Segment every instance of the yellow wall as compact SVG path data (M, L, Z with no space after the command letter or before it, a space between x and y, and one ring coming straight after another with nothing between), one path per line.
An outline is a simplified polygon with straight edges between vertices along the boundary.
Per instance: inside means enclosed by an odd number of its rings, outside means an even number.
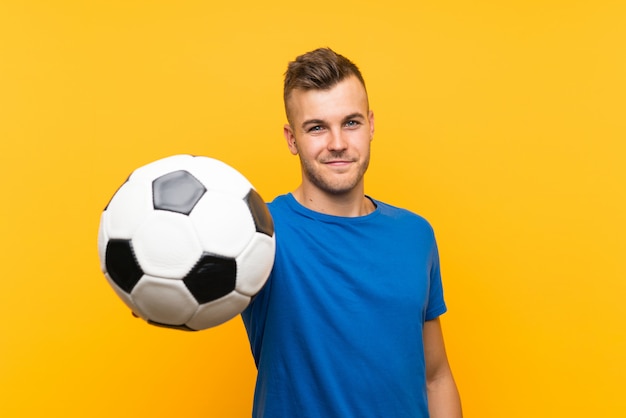
M368 194L421 213L433 223L440 243L449 313L443 319L449 354L462 394L466 418L623 417L626 412L624 385L626 377L626 167L626 6L619 0L399 1L234 2L126 0L0 1L0 168L1 172L0 417L118 417L249 417L255 370L239 319L214 329L192 334L152 327L134 318L110 290L100 272L96 248L98 216L114 191L134 168L161 157L182 152L208 155L224 160L245 174L267 200L294 187L298 181L297 163L282 142L281 76L288 60L317 46L330 46L354 60L364 71L377 121L372 167L367 179Z

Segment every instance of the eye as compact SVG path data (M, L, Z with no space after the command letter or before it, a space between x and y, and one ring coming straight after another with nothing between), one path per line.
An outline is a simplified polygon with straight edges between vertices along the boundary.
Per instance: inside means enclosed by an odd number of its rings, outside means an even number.
M361 122L356 120L348 120L345 124L345 126L349 128L353 128L357 127L361 125Z
M323 130L323 126L319 125L315 125L307 129L307 132L312 133L314 133L319 132Z

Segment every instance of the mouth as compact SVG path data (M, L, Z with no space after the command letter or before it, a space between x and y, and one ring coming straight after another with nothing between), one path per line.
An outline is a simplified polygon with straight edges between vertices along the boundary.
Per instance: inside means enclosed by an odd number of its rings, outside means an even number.
M354 161L350 160L330 160L324 162L324 165L330 169L337 172L343 172L348 170L354 163Z
M334 166L339 166L351 164L354 161L350 160L333 160L329 161L325 161L324 164Z
M339 165L337 166L352 164L350 163L355 163L357 160L354 158L347 158L344 156L337 158L336 155L333 159L333 157L325 159L324 158L321 162L324 164L329 165Z

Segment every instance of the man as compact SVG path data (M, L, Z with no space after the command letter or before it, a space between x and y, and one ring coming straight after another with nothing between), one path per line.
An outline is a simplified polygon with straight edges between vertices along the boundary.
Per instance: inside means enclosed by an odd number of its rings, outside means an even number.
M291 154L300 156L302 183L291 193L278 197L269 205L275 224L277 251L273 271L266 285L242 315L258 370L253 416L280 418L461 417L459 395L448 363L438 316L446 312L440 276L437 248L432 228L422 217L365 196L364 175L368 166L374 130L374 120L362 75L353 62L325 47L305 54L289 64L285 77L284 98L288 123L283 130Z

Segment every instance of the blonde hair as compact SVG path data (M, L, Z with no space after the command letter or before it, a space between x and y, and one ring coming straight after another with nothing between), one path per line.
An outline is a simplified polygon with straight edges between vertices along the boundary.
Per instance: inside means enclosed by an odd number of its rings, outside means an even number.
M351 76L356 76L365 88L365 82L361 73L357 66L347 58L335 52L329 48L319 48L298 56L295 60L289 63L284 80L284 102L286 114L289 121L291 121L288 105L288 101L292 91L296 89L303 90L326 90L331 88L341 81Z

